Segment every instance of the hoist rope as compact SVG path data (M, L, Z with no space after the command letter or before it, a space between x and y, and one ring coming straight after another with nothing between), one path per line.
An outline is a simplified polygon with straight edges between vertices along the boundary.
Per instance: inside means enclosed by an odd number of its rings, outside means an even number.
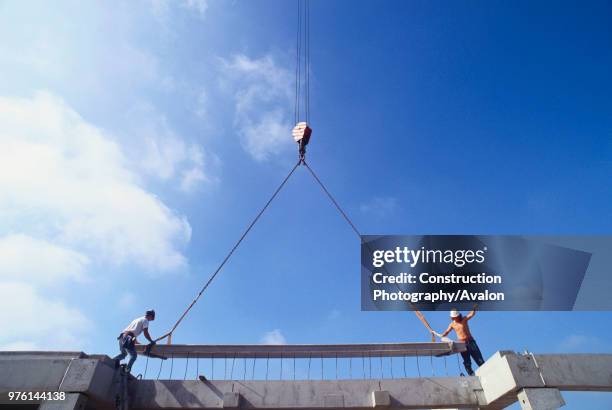
M172 354L171 357L171 363L169 379L172 379L173 370L174 358L174 354Z
M295 97L294 116L295 124L299 122L301 117L308 123L310 120L310 0L297 0L297 16L296 39L296 60L295 83ZM302 116L302 109L304 116Z
M163 364L164 360L160 360L160 366L157 377L157 379L158 381L161 374L163 366Z
M297 3L297 24L296 47L296 67L295 90L294 122L296 123L299 121L300 109L300 102L301 80L301 71L300 73L301 63L300 59L301 55L301 41L302 37L301 32L302 17L301 12L301 0L298 0Z
M309 79L310 63L310 0L297 0L297 7L296 64L295 95L295 107L294 114L296 124L299 120L300 116L300 106L302 94L305 96L303 102L306 121L310 119L310 108L309 104L310 96L310 83ZM173 333L223 267L258 220L282 188L298 166L303 162L302 158L292 169L259 213L247 228L243 234L218 267L213 273L197 295L169 331L155 340L158 341L167 337L170 345ZM302 90L302 74L304 77L304 90ZM302 54L304 54L303 59L304 67L302 73Z
M337 200L333 196L320 179L311 167L303 160L304 167L305 166L330 200L355 233L359 238L362 244L372 253L372 250L367 242L363 238L361 234L355 225L352 221L340 206ZM412 308L416 315L424 325L431 333L433 330L421 312L418 310L416 308L412 302L409 302ZM435 337L432 332L432 342L435 342ZM388 274L385 267L381 268ZM400 291L399 286L396 283L396 285Z
M297 0L297 7L296 64L295 93L295 100L294 115L296 123L300 121L300 109L302 93L304 97L304 112L306 121L310 121L310 0ZM302 151L300 151L300 159L281 183L264 206L248 226L241 236L206 282L197 295L167 333L154 340L157 341L168 338L168 344L171 344L173 333L200 298L260 218L284 186L300 164L304 165L345 220L360 239L361 243L371 251L369 245L351 220L311 167L305 161ZM430 331L433 331L423 316L411 302L412 307L417 316ZM302 91L302 74L305 78ZM304 67L302 73L302 52L303 56ZM213 373L214 371L214 360L213 362ZM433 342L436 339L432 336Z
M433 353L434 352L430 351L430 364L432 372L432 376L436 377L435 376L435 371L433 359Z
M171 344L171 336L178 326L201 297L203 293L209 286L248 234L283 188L300 164L304 165L329 199L338 211L359 238L362 244L366 246L371 251L368 244L363 238L356 226L343 209L312 168L301 158L294 166L276 189L263 207L247 227L241 236L206 282L192 302L188 306L173 326L170 331L156 339L158 341L168 337ZM431 328L421 313L413 306L416 315L431 332Z
M305 0L305 111L306 121L309 122L310 120L310 0Z
M144 374L143 378L146 378L148 367L149 356L147 354L145 364Z
M173 326L170 331L156 339L157 342L169 336L169 343L172 334L188 313L199 299L221 270L247 235L282 189L298 167L301 162L297 162L271 196L264 206L248 226L244 232L217 268L212 274L201 289L193 301L189 304L187 308Z
M343 210L335 199L322 182L314 171L308 164L309 163L304 162L305 166L328 197L339 212L351 227L356 234L360 239L360 241L363 241L362 237L359 231L351 220Z
M363 375L363 379L366 379L365 361L365 357L363 354L362 356L362 367Z
M186 364L184 376L184 380L186 380L188 370L189 358L189 351L187 354L186 360Z

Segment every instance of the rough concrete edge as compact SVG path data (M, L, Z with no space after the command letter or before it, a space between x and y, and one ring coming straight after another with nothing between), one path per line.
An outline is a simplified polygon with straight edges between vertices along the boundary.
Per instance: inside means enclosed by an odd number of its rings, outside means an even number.
M506 350L495 352L483 365L476 370L475 374L479 378L482 389L482 396L487 406L504 399L508 394L516 392L518 386L510 365L509 360L517 354L515 352Z

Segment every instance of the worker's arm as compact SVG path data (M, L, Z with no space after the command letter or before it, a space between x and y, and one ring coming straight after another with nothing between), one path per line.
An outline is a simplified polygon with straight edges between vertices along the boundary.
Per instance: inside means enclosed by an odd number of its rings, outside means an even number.
M453 327L449 325L449 327L441 334L432 330L432 334L433 333L439 337L441 338L446 336L451 332L452 328Z
M440 335L440 337L444 337L448 335L452 330L452 326L450 324L447 329Z
M150 343L154 343L154 342L150 335L148 331L148 328L145 328L143 331L145 337Z
M466 320L470 320L475 315L478 305L474 303L473 310L469 312L466 316Z

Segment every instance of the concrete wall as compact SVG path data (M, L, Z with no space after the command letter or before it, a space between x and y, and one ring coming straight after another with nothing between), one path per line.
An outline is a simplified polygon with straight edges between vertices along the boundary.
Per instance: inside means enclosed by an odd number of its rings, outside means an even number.
M552 388L562 391L612 391L612 354L558 354L554 355L522 354L506 351L501 351L495 353L485 364L476 371L484 391L486 402L494 408L502 408L516 401L518 392L525 388L538 389Z
M484 404L479 381L476 377L455 378L426 378L370 380L283 381L216 381L210 382L169 380L165 381L146 380L132 384L130 391L130 404L136 409L204 408L232 408L231 394L236 395L239 408L249 409L292 409L296 408L319 409L339 408L354 409L371 409L375 407L397 409L445 408L453 407L476 408ZM378 400L374 399L376 391Z
M496 352L476 373L476 377L445 377L369 380L275 381L224 381L140 380L124 377L128 399L131 409L218 408L272 410L295 409L327 410L342 408L357 410L374 409L396 410L424 408L479 408L485 410L500 409L518 400L524 410L543 410L556 409L564 404L559 392L564 390L581 391L612 391L612 355L526 355L509 352ZM0 398L5 399L8 391L61 391L67 394L66 402L48 402L41 406L41 410L104 409L115 408L115 400L122 397L121 372L114 367L114 362L105 356L89 356L79 352L0 352Z
M107 356L89 357L81 352L0 352L0 393L1 403L7 403L6 399L8 391L35 392L51 392L60 391L68 393L68 399L64 404L47 402L43 408L84 408L88 406L92 408L113 408L116 395L116 386L119 379L119 372L115 370L114 363ZM74 407L67 407L70 403L74 403Z

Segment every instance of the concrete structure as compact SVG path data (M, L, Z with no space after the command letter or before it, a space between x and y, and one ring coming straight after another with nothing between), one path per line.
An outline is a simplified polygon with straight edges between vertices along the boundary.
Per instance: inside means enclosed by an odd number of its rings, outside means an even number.
M140 380L122 375L107 356L87 355L80 352L0 352L0 403L7 403L7 392L22 391L57 391L66 393L65 401L48 401L40 405L41 409L150 409L220 409L224 408L237 409L278 410L299 408L313 410L322 410L342 408L356 410L375 409L431 409L452 408L489 410L500 409L518 400L524 410L543 410L556 409L564 404L560 391L612 391L612 355L598 354L540 355L497 352L479 369L474 377L444 377L349 380L306 380L249 381L229 380L204 382L187 380Z
M166 357L183 358L212 358L225 357L238 359L245 358L313 358L364 357L442 356L466 351L465 342L449 342L397 343L365 344L310 345L173 345L160 344L151 347L150 353ZM146 347L140 344L137 348L138 353L143 354Z

